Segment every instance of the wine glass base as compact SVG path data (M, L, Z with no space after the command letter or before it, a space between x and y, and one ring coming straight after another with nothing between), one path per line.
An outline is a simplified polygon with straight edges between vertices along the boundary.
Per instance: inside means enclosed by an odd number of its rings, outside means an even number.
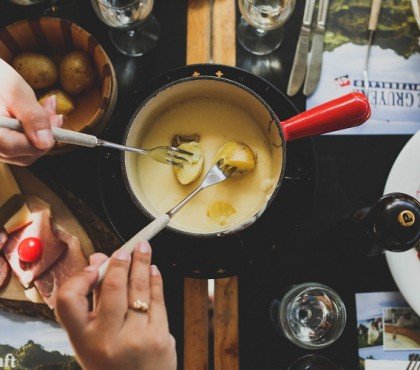
M288 367L288 370L336 370L339 368L331 361L326 357L310 354L312 355L307 355L300 358Z
M243 17L242 17L237 30L237 36L238 40L242 47L251 53L257 55L265 55L269 54L278 48L281 44L283 40L284 34L284 30L282 26L273 30L267 31L259 30L252 26L247 23Z
M157 21L153 15L151 15L137 27L133 29L110 29L110 39L112 43L118 51L127 56L136 57L142 56L155 47L159 39L160 27Z
M276 299L273 301L270 310L270 315L272 323L277 330L282 332L290 341L301 348L313 350L323 348L331 344L337 340L343 332L346 322L346 311L345 306L338 294L328 287L320 283L306 282L292 287L280 300Z
M78 23L80 20L80 13L78 4L73 1L51 1L50 7L49 7L43 12L43 16L51 17L60 18L66 19Z

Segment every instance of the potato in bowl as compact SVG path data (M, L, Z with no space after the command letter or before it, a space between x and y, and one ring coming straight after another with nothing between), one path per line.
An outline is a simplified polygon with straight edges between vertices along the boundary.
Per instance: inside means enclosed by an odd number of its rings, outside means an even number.
M81 131L98 135L102 130L109 119L115 106L117 95L117 86L114 69L108 56L92 35L74 23L66 20L55 18L44 17L34 20L25 20L14 23L0 30L0 57L15 68L35 90L37 97L41 98L55 90L59 90L58 103L65 103L66 116L64 122L64 128L76 131ZM69 83L68 70L84 71L82 78L71 78ZM52 152L68 150L71 146L59 144ZM89 60L90 69L79 62ZM68 97L66 102L59 99L63 96Z

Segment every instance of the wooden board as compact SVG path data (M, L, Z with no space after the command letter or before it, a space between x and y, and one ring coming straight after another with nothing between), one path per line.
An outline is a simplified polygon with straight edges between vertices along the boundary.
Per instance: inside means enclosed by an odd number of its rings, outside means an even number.
M209 321L208 284L207 280L189 279L185 279L184 288L184 370L208 370L208 364L209 356L208 347L209 349L208 333Z
M74 194L66 189L63 185L56 182L49 178L47 181L50 189L62 199L68 208L89 236L95 251L110 255L121 246L121 241L96 214L79 198Z
M189 0L188 13L187 44L187 64L211 62L235 66L236 62L235 0ZM208 317L209 313L208 282L204 280L184 279L184 370L203 370L208 369L209 322ZM214 311L214 366L214 370L239 370L238 299L238 282L237 277L227 279L216 280L215 284Z
M212 22L212 58L214 63L235 66L236 62L236 13L235 8L236 4L236 0L214 0Z
M35 176L27 169L20 167L12 167L12 172L23 194L28 195L36 195L51 206L52 214L55 223L62 227L71 234L78 238L85 254L87 257L95 252L91 240L79 222L74 216L60 197L56 195L53 191Z
M238 312L238 280L236 276L231 278L219 279L215 280L214 313L214 370L239 370L239 351Z
M209 357L208 345L209 332L208 311L209 306L208 299L208 284L207 280L185 279L184 284L184 370L206 370L210 367L208 363ZM187 27L187 64L204 63L210 62L211 56L211 10L212 0L189 0L188 4Z
M211 13L212 9L211 10L212 0L189 0L188 4L187 27L187 57L186 55L187 64L203 63L207 63L211 61L211 28L212 26L211 21L212 17Z
M226 279L219 279L215 281L214 304L214 370L239 370L239 331L238 322L239 318L238 311L238 277L233 277ZM235 10L236 2L233 0L214 0L212 25L212 54L214 63L236 66L236 14Z
M95 252L91 240L78 221L73 215L59 196L58 196L28 170L20 167L11 167L12 172L20 188L22 194L29 195L36 195L50 205L55 223L79 239L84 252L87 257ZM52 311L44 304L42 299L37 293L35 289L25 290L15 277L12 275L8 284L0 293L0 308L7 309L15 312L22 313L33 316L45 317L50 319L54 318Z

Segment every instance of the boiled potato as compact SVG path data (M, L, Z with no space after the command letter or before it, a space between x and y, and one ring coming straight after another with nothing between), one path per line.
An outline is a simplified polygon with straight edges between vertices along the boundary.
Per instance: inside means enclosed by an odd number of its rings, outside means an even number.
M34 53L23 53L18 55L13 59L12 64L13 68L19 73L32 88L39 89L47 88L53 85L57 80L58 74L57 67L51 59L43 55Z
M215 162L222 160L222 165L227 165L231 167L235 167L236 169L234 173L240 174L244 174L250 172L255 168L256 162L256 158L254 153L250 147L247 144L238 142L229 142L220 148L215 157Z
M236 213L235 208L229 203L222 201L215 201L208 207L207 214L208 217L211 222L223 226L227 223L229 218Z
M199 142L200 140L200 135L198 134L193 134L189 135L175 135L172 139L171 145L175 147L177 147L183 143L188 142Z
M94 80L96 73L91 63L89 56L84 52L78 51L67 53L60 63L59 70L60 81L64 91L71 95L76 95L90 88Z
M67 115L72 111L73 111L75 107L73 102L69 96L62 91L60 90L53 90L44 95L39 99L39 103L42 104L51 96L55 95L57 100L56 114L60 114Z
M188 143L181 143L177 148L185 150L194 154L194 156L197 160L185 162L182 168L174 166L173 169L177 179L182 185L186 185L191 183L197 179L200 175L203 169L204 160L200 150L199 142L190 142Z

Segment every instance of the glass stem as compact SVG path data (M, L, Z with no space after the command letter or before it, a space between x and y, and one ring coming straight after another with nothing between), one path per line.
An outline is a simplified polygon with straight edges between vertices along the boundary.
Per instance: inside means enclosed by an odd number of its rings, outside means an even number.
M259 37L264 37L267 33L267 31L259 28L256 28L256 32Z

